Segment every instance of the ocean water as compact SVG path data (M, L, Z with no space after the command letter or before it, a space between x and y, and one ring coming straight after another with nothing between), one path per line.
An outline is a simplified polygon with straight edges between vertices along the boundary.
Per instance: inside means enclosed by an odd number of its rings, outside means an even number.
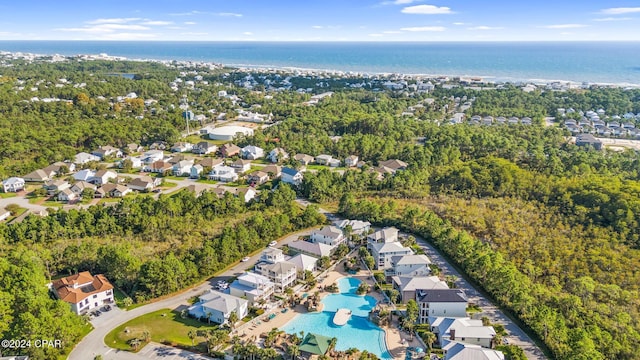
M338 281L340 293L328 295L321 300L324 306L322 312L299 314L282 328L286 333L310 332L325 336L337 338L336 349L342 351L352 348L356 348L374 353L383 360L393 359L387 349L385 339L385 331L368 320L368 312L376 305L376 300L370 296L357 296L355 292L361 280L353 278L343 278ZM338 308L349 308L353 314L345 325L339 326L333 324L333 318Z
M376 73L393 73L461 76L477 76L498 81L553 80L580 82L627 84L640 85L640 42L484 42L476 43L454 42L408 43L361 42L157 42L63 41L0 41L0 51L69 55L106 53L131 59L184 60L215 62L233 66L286 67Z

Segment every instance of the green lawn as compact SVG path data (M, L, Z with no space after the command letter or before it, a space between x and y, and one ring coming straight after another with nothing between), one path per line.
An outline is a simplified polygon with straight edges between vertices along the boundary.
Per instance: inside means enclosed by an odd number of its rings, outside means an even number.
M165 188L173 188L177 186L178 184L174 182L165 180L160 187Z
M109 203L113 203L118 202L123 198L102 198L98 203L98 204Z
M4 199L5 198L12 198L17 196L17 194L15 193L6 193L2 192L1 194L0 192L0 198Z
M104 340L107 345L113 348L122 350L133 351L133 348L127 343L130 339L137 338L142 338L145 331L149 332L152 341L156 342L173 344L187 347L191 346L192 342L188 336L189 330L209 330L218 329L217 325L209 325L190 318L183 319L178 312L173 311L169 309L165 309L146 314L132 320L116 328L106 335ZM197 337L195 340L196 347L200 343L204 346L204 337ZM201 351L206 351L206 348L202 347Z

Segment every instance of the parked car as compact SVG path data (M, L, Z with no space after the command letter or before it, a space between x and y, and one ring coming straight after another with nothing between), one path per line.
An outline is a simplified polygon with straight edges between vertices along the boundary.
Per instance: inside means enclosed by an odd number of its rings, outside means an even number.
M250 260L250 257L247 256L243 258L242 259L241 261L243 262L246 262Z
M277 245L277 241L272 241L267 245L270 247L275 247Z

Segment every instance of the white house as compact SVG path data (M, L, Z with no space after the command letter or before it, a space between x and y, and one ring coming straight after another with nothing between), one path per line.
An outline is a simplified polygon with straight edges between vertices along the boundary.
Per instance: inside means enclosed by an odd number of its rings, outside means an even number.
M371 223L366 221L354 220L338 220L332 224L344 232L349 225L351 228L351 234L354 234L362 236L368 233L371 225Z
M11 212L3 208L0 208L0 221L4 221L5 220L11 216Z
M303 174L299 171L292 168L286 167L285 166L282 170L282 175L281 180L285 183L287 183L295 185L300 185L302 182L303 178Z
M99 308L105 305L115 304L113 289L113 285L101 274L93 276L87 271L56 280L51 285L51 289L58 298L70 304L74 312L79 315L84 314L94 309Z
M243 147L241 150L241 157L245 159L254 160L259 158L263 158L265 156L264 151L262 148L256 146L250 145L249 146Z
M73 175L73 178L77 181L87 181L87 182L94 177L96 173L93 171L89 169L85 169L77 172Z
M288 287L294 286L297 278L297 269L295 264L285 261L280 261L275 263L263 262L256 264L255 269L256 273L266 276L271 281L275 284L275 290L282 293Z
M97 149L93 151L92 152L91 154L98 157L101 160L109 156L120 157L124 156L123 155L122 151L119 149L108 145L106 146L101 146Z
M274 149L270 151L268 155L268 159L273 163L277 163L281 161L283 161L289 158L289 154L282 148L274 148Z
M131 163L131 168L134 169L139 169L143 167L143 162L141 158L140 157L136 157L128 156L130 157L126 157L122 162L121 161L119 166L120 168L124 167L124 161L129 160Z
M203 155L211 153L215 153L218 149L217 145L204 141L202 141L193 146L192 151L194 153Z
M66 202L70 202L76 200L79 196L69 188L65 188L58 193L57 196L58 201Z
M131 181L127 185L130 189L138 191L151 191L154 187L159 185L161 181L159 178L154 178L147 176L136 178Z
M73 191L76 195L80 196L85 189L89 189L95 193L96 187L97 186L86 181L78 181L71 186L71 191Z
M246 272L238 277L229 287L231 295L246 298L251 306L257 303L262 299L267 300L273 294L274 290L275 284L266 277L252 272Z
M178 142L173 145L170 149L171 152L179 152L179 153L192 151L193 147L193 144L186 142Z
M289 248L295 252L312 256L318 258L325 256L329 256L332 254L334 247L327 245L323 243L314 243L307 241L294 241L289 244Z
M422 277L398 276L393 276L392 279L394 288L400 292L402 302L406 303L410 300L415 300L416 296L416 291L420 290L422 291L436 289L449 289L447 284L436 276Z
M397 242L398 240L399 231L394 227L389 227L377 231L371 234L367 235L367 248L371 251L373 244L380 243L386 243Z
M25 181L23 178L15 177L11 177L6 179L2 182L3 190L5 193L12 192L17 192L23 190L25 186Z
M100 157L84 152L82 152L75 155L73 163L79 165L83 165L89 162L94 161L100 161Z
M211 291L198 297L198 301L192 306L188 308L188 312L193 316L200 319L208 319L214 323L223 324L227 323L232 312L236 312L238 320L244 318L248 313L248 301L239 297L216 291Z
M358 163L359 159L359 157L355 155L352 155L345 158L344 163L345 161L345 166L350 167L356 167Z
M230 165L230 166L235 169L235 171L239 174L243 173L251 169L251 160L239 159L235 161Z
M117 173L114 172L109 170L99 170L88 181L91 183L99 185L103 185L109 182L109 180L118 178L117 177Z
M419 312L419 323L426 323L429 317L467 317L466 309L468 304L468 300L464 292L460 289L417 289L415 294L415 299L418 304Z
M444 356L444 360L505 360L505 356L501 351L485 348L478 345L468 344L453 341L443 348Z
M423 254L415 255L395 256L391 258L391 267L385 270L385 276L389 277L394 276L406 276L410 277L429 276L430 272L429 264L431 264L430 258Z
M325 226L323 227L312 231L310 237L311 242L317 243L321 243L332 246L336 246L344 242L346 239L342 231L338 228L334 226Z
M290 258L288 261L296 266L297 271L302 272L307 271L313 271L315 270L318 259L312 256L309 256L305 254L300 253Z
M333 159L331 155L321 154L322 155L318 155L315 159L315 162L320 165L329 165L329 162Z
M380 270L385 269L391 267L391 261L392 257L397 256L410 255L414 252L409 248L405 247L399 242L386 242L384 243L373 243L371 246L371 253L375 260L375 267Z
M164 152L161 150L150 150L146 152L141 156L141 157L144 163L147 164L151 164L157 161L163 160L164 158Z
M246 203L254 199L257 194L256 190L252 188L241 188L237 190L237 194L235 195L240 198Z
M173 174L177 176L189 176L191 171L192 166L194 165L194 161L192 160L182 160L173 165L172 170Z
M208 176L209 179L218 181L227 182L232 182L238 180L238 174L236 173L234 168L221 164L212 168L212 169Z
M190 169L190 178L195 179L199 178L203 171L203 166L199 164L194 164Z
M481 319L473 320L467 317L462 318L444 317L430 317L428 321L431 327L431 331L436 335L438 344L443 348L452 342L458 342L467 344L478 345L487 348L491 348L493 340L496 335L495 329L491 326L484 326Z

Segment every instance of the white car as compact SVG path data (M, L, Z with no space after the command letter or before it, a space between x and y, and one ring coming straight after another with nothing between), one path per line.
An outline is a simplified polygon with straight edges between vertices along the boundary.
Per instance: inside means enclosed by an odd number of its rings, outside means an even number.
M247 256L243 258L242 259L241 261L243 262L246 262L250 260L250 257Z
M267 245L270 247L275 247L277 245L277 241L272 241Z

